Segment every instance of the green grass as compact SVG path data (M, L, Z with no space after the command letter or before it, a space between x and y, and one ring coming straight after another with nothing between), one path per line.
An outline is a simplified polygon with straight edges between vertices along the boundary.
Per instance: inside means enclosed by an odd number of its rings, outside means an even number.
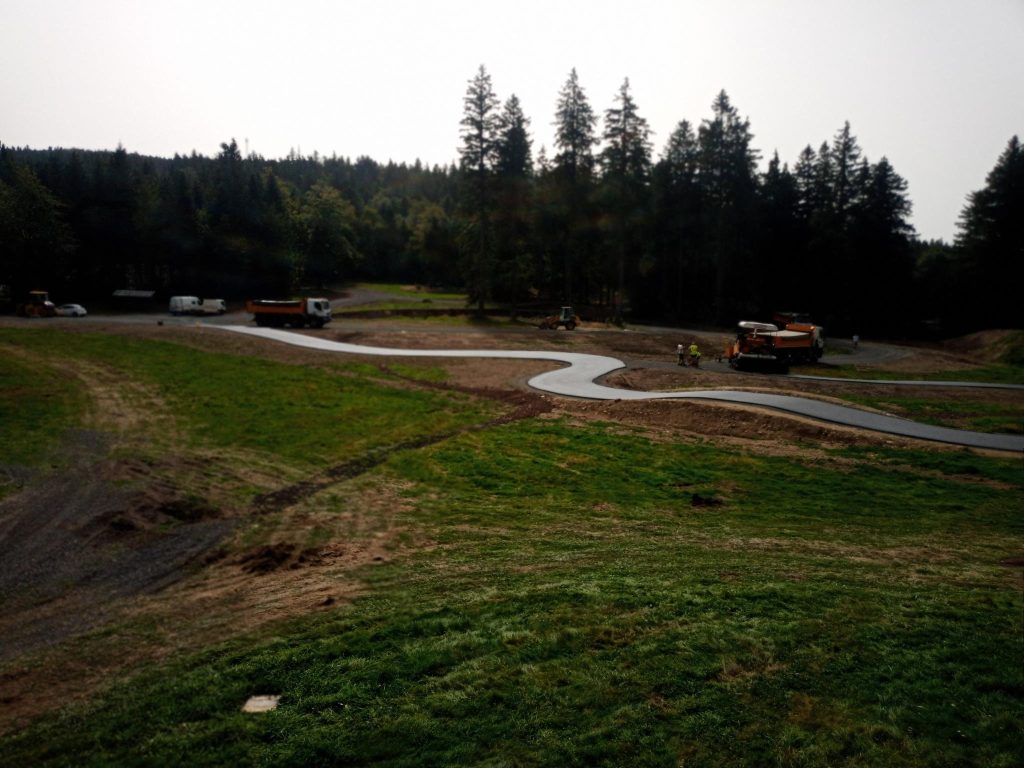
M102 363L148 385L168 404L182 428L175 440L189 446L238 448L265 453L295 466L322 466L349 460L370 450L409 441L431 434L442 434L485 419L494 410L461 395L434 393L380 385L390 378L374 366L338 363L333 370L282 364L258 358L212 354L175 344L90 334L63 334L58 331L0 331L0 341L17 345L40 359L80 358ZM56 408L50 420L60 417Z
M947 462L972 478L913 470L921 455L886 451L880 467L863 454L840 452L833 463L750 456L700 445L657 444L603 427L523 423L462 436L430 449L396 455L380 472L380 479L402 479L415 506L405 519L436 545L400 563L366 572L371 595L331 614L280 626L270 638L241 639L159 669L115 689L94 706L73 708L1 743L6 764L190 763L195 764L581 765L1017 765L1024 754L1019 579L999 561L1019 553L1024 526L1019 514L1020 462L950 454ZM282 707L261 717L238 712L247 695L281 693ZM976 482L992 472L1013 490ZM718 499L718 505L694 506L694 496Z
M889 371L874 369L861 369L853 365L828 365L802 369L798 372L829 377L876 380L947 381L959 381L985 383L1012 384L1024 385L1024 366L1016 365L999 365L959 370L932 372L923 372Z
M425 299L432 301L461 302L466 303L468 296L463 292L440 291L426 287L419 287L399 284L379 283L359 283L354 287L362 289L393 294L397 297L411 301L421 301Z
M462 327L482 329L510 327L536 329L539 319L521 314L515 321L508 316L492 315L478 316L473 314L445 315L424 316L400 315L374 318L374 325L383 327L390 323L394 324L423 326L423 330L429 330L429 326ZM341 328L346 318L345 309L335 312L335 321L340 324L336 327ZM374 305L361 305L352 308L352 312L377 309Z
M0 433L4 436L0 443L0 465L33 467L54 459L57 447L67 431L81 426L87 404L79 381L58 366L51 366L35 356L18 357L2 345L4 339L0 337ZM5 492L4 475L0 474L0 496Z
M617 425L539 420L469 432L425 449L401 451L358 483L405 488L407 509L396 523L428 546L361 573L368 593L353 603L153 666L133 680L117 684L92 704L74 705L0 741L0 765L237 764L552 765L1015 766L1024 761L1020 570L1002 564L1022 556L1024 468L1019 459L995 459L963 451L835 450L809 459L754 455L704 444L660 443ZM112 366L159 389L190 440L251 447L290 463L334 461L415 435L488 417L479 406L442 394L402 390L380 368L351 362L323 371L196 351L170 344L79 335L0 332L0 341L39 355L80 357ZM239 712L248 695L282 694L279 710L256 716ZM358 495L329 491L318 501L343 517ZM279 437L309 435L298 447ZM402 376L434 375L392 366Z
M1024 434L1024 397L1013 403L991 403L979 402L966 397L950 400L948 392L935 397L915 397L870 396L843 394L842 399L888 412L923 423L994 433Z

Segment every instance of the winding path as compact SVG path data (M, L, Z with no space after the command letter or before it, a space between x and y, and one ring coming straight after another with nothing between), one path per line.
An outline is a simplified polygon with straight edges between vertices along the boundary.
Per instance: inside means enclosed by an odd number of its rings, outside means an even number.
M529 382L530 386L549 393L571 397L600 400L638 400L671 399L707 400L742 404L772 409L836 424L908 437L1000 451L1024 452L1024 436L984 433L927 425L899 418L806 398L764 393L721 390L703 390L676 392L649 392L619 389L596 383L597 379L626 366L622 361L608 356L552 351L483 350L426 350L374 347L344 343L277 329L222 325L213 327L317 350L350 354L381 356L514 359L553 361L569 365L534 376Z

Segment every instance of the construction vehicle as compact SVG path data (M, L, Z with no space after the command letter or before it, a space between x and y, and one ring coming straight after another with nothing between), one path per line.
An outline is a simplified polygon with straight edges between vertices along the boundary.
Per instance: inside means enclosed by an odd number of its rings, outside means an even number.
M573 331L580 321L579 318L574 312L573 307L569 306L562 306L559 314L548 316L542 319L538 327L545 330L556 330L559 326L563 326L568 330Z
M24 317L56 317L56 307L53 302L49 300L48 291L34 290L29 292L27 300L16 307L16 315Z
M302 298L290 300L271 300L259 299L246 301L246 310L254 315L257 326L274 327L290 326L296 328L308 326L312 328L321 328L332 319L330 303L326 298Z
M791 364L816 362L821 357L824 347L824 339L821 328L809 323L792 322L781 329L776 324L751 321L743 321L738 324L736 339L728 345L723 355L733 368L749 370L773 370L786 372Z

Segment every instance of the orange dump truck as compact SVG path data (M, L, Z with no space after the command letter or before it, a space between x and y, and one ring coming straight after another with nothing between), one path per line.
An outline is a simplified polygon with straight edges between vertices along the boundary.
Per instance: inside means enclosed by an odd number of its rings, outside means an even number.
M288 300L276 300L256 299L247 301L246 310L254 315L257 326L278 327L289 326L295 328L307 327L320 328L332 319L330 303L326 298L301 298Z
M815 362L823 355L824 339L821 328L809 323L789 323L781 330L776 324L751 321L743 321L738 324L736 338L726 349L724 355L732 367L739 369L763 369L788 370L789 364Z
M29 291L27 300L16 307L16 315L24 317L56 317L56 307L49 299L48 292L40 290Z

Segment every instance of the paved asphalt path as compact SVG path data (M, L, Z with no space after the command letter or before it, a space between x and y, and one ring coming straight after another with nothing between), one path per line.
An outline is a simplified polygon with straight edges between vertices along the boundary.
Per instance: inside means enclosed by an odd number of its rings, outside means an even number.
M540 374L529 381L530 386L549 393L571 397L600 400L632 400L677 399L710 400L763 407L837 424L908 437L979 448L1024 453L1024 436L984 433L933 426L816 400L786 395L720 390L673 392L648 392L618 389L597 383L597 379L626 366L621 360L607 356L551 351L489 350L424 350L374 347L329 341L317 337L275 329L232 325L218 325L223 330L256 336L311 349L340 353L382 356L514 359L542 360L563 363L568 366Z

